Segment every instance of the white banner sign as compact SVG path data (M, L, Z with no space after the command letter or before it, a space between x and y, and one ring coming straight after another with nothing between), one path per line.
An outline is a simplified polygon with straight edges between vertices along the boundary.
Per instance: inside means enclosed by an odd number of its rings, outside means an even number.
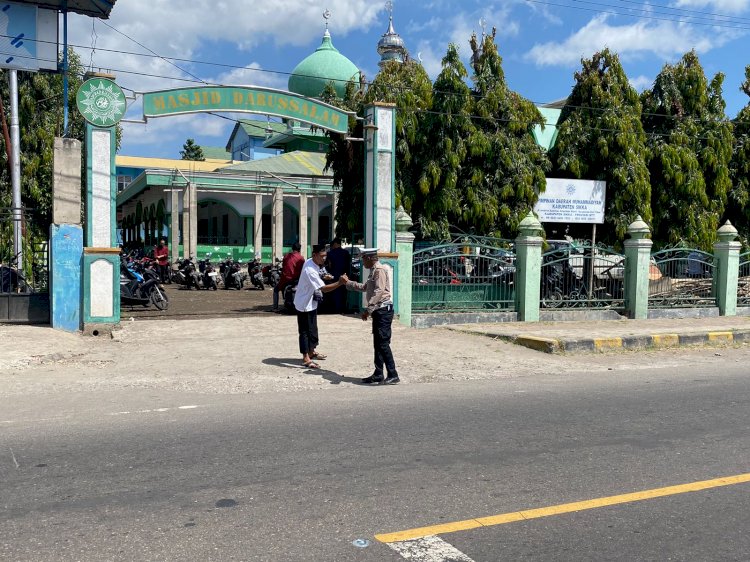
M56 10L40 9L33 5L19 4L8 2L0 2L0 68L32 71L45 70L57 71L58 66L58 19Z
M540 194L539 199L534 209L541 222L560 223L577 223L600 224L604 223L604 213L606 182L602 181L562 179L547 178L545 192Z

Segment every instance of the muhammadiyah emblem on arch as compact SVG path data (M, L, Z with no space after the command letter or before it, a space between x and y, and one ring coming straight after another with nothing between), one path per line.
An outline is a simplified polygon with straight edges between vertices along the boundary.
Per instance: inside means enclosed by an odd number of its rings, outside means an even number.
M96 78L85 82L78 90L76 100L79 111L88 122L96 126L109 127L114 125L120 121L126 112L126 103L124 93L116 83L108 79Z

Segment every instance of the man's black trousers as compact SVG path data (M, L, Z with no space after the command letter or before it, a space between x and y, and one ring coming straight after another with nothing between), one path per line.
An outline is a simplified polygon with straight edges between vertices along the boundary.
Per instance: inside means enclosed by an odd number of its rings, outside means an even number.
M384 364L387 371L388 376L394 377L398 376L393 356L390 345L392 331L391 326L394 315L393 305L376 310L371 314L372 322L374 353L374 359L375 369L374 376L379 378L383 376L383 370Z
M297 315L299 339L299 345L300 353L304 355L314 350L317 346L319 342L318 336L317 317L317 309L307 312L303 312L297 311Z

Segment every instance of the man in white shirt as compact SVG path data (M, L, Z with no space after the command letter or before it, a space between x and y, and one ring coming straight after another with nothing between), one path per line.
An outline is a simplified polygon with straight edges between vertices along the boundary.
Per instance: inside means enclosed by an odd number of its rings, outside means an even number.
M314 359L325 359L324 355L315 351L319 341L317 323L317 309L319 300L322 300L322 293L332 291L344 285L345 281L341 279L327 286L321 276L321 268L325 262L327 255L326 247L322 245L313 245L312 257L304 263L297 287L294 303L297 313L300 352L303 356L303 363L305 367L313 369L320 368ZM320 297L316 296L316 290Z

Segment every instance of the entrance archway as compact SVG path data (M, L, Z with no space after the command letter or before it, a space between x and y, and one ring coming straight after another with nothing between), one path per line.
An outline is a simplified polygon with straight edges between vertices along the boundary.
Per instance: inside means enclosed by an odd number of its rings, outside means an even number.
M125 95L113 81L103 77L97 77L83 84L79 91L79 109L87 120L86 135L87 174L86 239L87 250L84 254L84 289L83 324L119 323L119 294L115 212L117 188L114 154L116 145L115 126L124 113ZM200 206L197 182L182 174L175 174L161 185L170 193L168 205L173 243L182 221L183 246L188 255L196 255L199 237L232 235L231 220L244 217L245 243L249 229L253 229L254 242L269 230L262 225L263 215L276 217L270 233L275 257L279 257L281 248L298 240L306 247L309 241L308 221L300 221L299 216L307 217L307 195L320 189L314 185L306 192L287 179L270 174L274 179L247 191L257 201L273 197L272 213L262 213L269 205L255 205L255 216L222 213L221 218L213 212L213 206ZM296 94L266 88L208 86L141 93L144 123L149 119L203 112L223 112L265 115L302 123L339 134L348 134L350 120L358 117L328 104ZM392 258L395 247L393 192L395 165L395 105L370 105L365 112L365 215L365 244L377 247ZM136 235L159 237L166 208L136 208ZM324 210L322 228L317 229L317 241L328 238L333 226L333 216L327 217ZM294 194L300 199L300 212L283 202L284 197ZM239 193L237 186L227 185L220 188L229 193ZM92 108L114 108L111 113Z

